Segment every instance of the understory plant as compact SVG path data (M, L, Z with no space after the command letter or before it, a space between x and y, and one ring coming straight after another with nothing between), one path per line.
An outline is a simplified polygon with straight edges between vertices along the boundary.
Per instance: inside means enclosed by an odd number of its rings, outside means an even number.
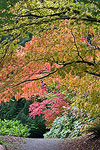
M44 100L43 102L36 102L30 105L29 109L30 113L29 115L34 118L38 115L42 115L43 119L46 121L46 127L49 128L50 128L53 121L57 116L61 116L65 111L65 107L67 109L69 107L69 103L65 101L67 100L63 99L65 98L65 95L61 93L57 94L55 94L52 98L48 100Z
M17 120L16 121L10 120L4 120L4 121L0 119L0 135L16 136L19 137L27 137L31 134L29 133L30 131L30 127L29 129L27 125L25 126L22 124Z
M86 127L85 125L85 129L86 133L90 133L94 134L95 137L100 137L100 117L96 118L93 122L90 122Z
M22 99L17 100L13 97L8 101L10 102L5 102L1 101L0 106L0 119L2 120L6 119L7 120L11 120L15 121L17 120L21 122L24 126L27 125L30 129L30 133L29 137L32 138L32 137L35 138L42 138L44 133L47 131L45 124L45 122L42 117L43 116L36 116L36 118L34 118L34 119L29 116L29 105L33 103L33 101L41 101L43 100L37 97L39 96L33 96L31 100L27 100L24 98L20 98Z
M42 95L40 96L44 96L45 94L45 99L43 101L39 102L33 102L29 107L29 112L30 112L29 114L31 118L36 118L36 116L42 116L43 120L45 120L45 124L48 129L51 128L51 125L55 118L57 118L57 116L63 116L61 115L65 112L65 108L68 109L66 108L70 107L69 103L66 99L66 94L62 93L60 90L60 86L59 82L54 82L54 84L50 85L47 84L42 81L44 80L41 80L41 87Z
M53 121L52 126L50 129L50 131L44 134L44 138L62 138L73 137L77 137L82 135L83 133L81 129L85 123L86 126L88 123L93 121L94 120L90 119L86 116L79 116L73 113L73 108L67 108L65 115L64 115L60 117L58 117Z

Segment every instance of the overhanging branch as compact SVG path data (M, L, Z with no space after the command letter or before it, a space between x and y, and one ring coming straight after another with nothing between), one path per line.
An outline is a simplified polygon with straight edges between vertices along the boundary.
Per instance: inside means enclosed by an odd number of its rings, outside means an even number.
M44 20L46 18L42 18L44 19L40 21L33 22L29 23L23 23L16 27L11 28L7 29L0 30L0 32L1 32L8 31L6 32L11 31L15 29L19 29L27 26L38 25L47 23L59 20L77 20L82 21L93 22L100 23L100 20L99 19L90 17L91 18L84 17L80 18L74 17L64 16L60 16L56 18L51 18L47 20Z
M62 64L60 65L64 65L60 68L59 68L52 72L48 73L48 74L38 78L31 79L25 80L13 86L12 87L12 88L20 85L24 83L26 83L34 81L40 80L44 78L48 77L53 74L56 73L59 69L63 69L65 66L70 65L74 63L77 63L75 64L80 63L85 63L89 65L90 67L91 65L94 66L94 64L90 62L84 61L73 61L71 62Z
M100 73L91 72L87 71L83 71L85 72L92 75L99 77L100 77Z

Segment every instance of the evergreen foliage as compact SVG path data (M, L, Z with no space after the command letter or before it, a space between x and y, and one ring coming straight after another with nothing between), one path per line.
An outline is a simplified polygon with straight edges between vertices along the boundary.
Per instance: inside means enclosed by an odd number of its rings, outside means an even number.
M28 113L29 115L29 105L33 103L33 101L31 100L26 101L26 99L24 98L22 98L17 101L16 100L13 96L12 98L9 102L5 102L1 101L0 106L0 119L2 120L6 119L7 120L14 120L14 121L18 120L24 125L28 125L29 128L31 128L30 133L31 133L29 137L33 137L38 138L43 137L43 135L46 131L45 122L42 118L42 116L37 116L35 117L37 118L33 119L30 117L29 117Z

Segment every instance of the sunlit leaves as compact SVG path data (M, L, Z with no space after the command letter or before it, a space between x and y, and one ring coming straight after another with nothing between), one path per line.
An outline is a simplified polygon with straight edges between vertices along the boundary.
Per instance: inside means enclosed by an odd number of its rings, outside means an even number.
M8 1L5 1L5 5L7 9L5 10L4 5L1 9L1 18L2 28L0 28L0 35L1 39L0 46L0 82L1 80L0 87L1 98L6 100L14 94L18 99L22 96L28 99L35 93L41 94L40 85L41 85L40 81L34 82L39 79L43 79L47 83L49 84L58 79L62 87L66 89L66 87L76 92L77 97L76 95L75 99L77 104L81 103L80 104L83 109L86 104L92 106L92 113L95 108L93 101L97 102L95 107L99 107L98 98L98 92L100 80L92 78L91 75L100 76L100 30L99 1L92 1L93 3L86 1L86 4L82 3L72 3L72 1L68 2L64 0L59 1L57 0L55 2L46 0L43 3L39 0L27 0L25 1L18 1L18 3L6 3ZM20 39L26 37L27 31L33 34L34 36L31 41L25 43L25 47L18 47L18 43ZM2 36L8 36L2 41ZM12 70L15 73L11 74ZM95 85L95 80L98 81ZM47 80L43 78L48 77ZM91 109L88 107L88 111ZM89 40L89 35L91 37ZM9 35L11 36L9 39ZM86 102L86 98L88 99Z

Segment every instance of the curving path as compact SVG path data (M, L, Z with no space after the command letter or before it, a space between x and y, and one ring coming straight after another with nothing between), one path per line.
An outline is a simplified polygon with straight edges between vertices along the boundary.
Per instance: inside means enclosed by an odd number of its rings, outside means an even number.
M26 143L22 145L21 150L62 150L62 147L64 143L64 140L60 139L28 139L24 142Z
M73 138L75 139L70 138L64 139L44 139L30 138L26 138L10 136L2 136L3 140L4 140L8 143L10 144L4 145L0 145L0 150L100 150L100 137L96 138L94 138L96 137L92 134L88 135L85 135L78 138Z

